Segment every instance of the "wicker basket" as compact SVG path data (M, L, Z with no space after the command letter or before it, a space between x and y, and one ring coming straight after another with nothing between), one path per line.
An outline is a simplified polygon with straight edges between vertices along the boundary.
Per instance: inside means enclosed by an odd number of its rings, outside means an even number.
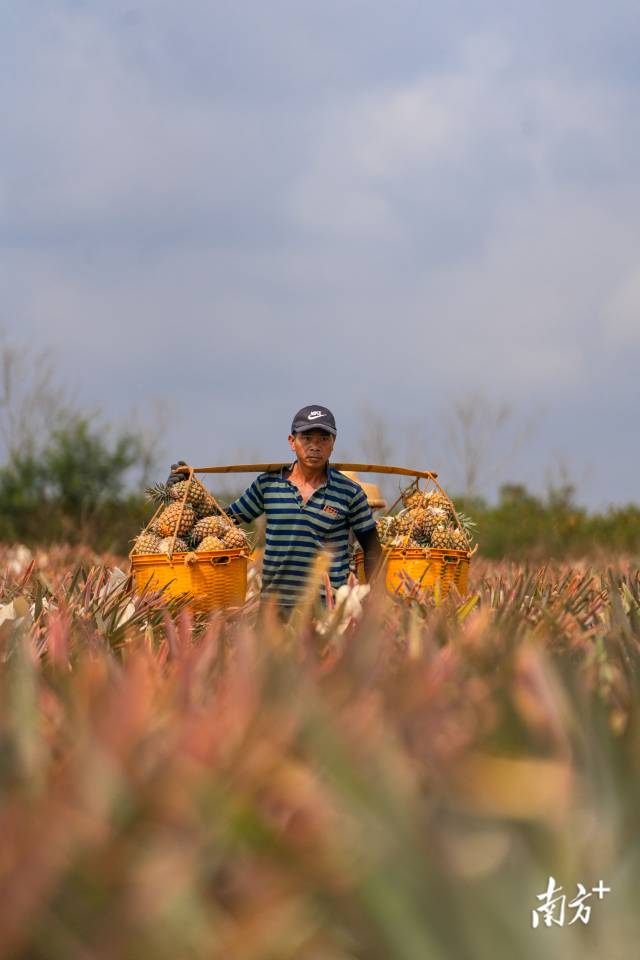
M191 563L184 563L185 553L175 553L170 559L168 555L150 554L131 555L131 563L137 591L164 589L166 597L177 598L188 598L188 605L195 612L207 612L220 607L238 606L244 603L247 585L247 556L239 549L223 551L204 552L197 555L197 560Z
M467 592L469 563L469 554L465 551L410 547L383 548L386 571L386 586L388 591L396 595L405 596L412 594L415 590L434 589L437 585L441 596L446 596L453 583L462 596ZM363 555L359 550L355 555L356 571L360 583L365 581Z

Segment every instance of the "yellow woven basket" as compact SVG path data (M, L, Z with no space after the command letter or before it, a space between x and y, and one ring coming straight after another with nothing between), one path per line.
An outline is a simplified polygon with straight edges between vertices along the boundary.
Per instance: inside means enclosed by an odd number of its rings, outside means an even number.
M165 596L173 598L187 598L189 607L195 612L207 612L220 607L238 606L244 603L247 586L247 557L239 548L234 550L205 552L197 555L197 560L188 564L184 562L185 553L175 553L170 559L167 555L149 554L131 555L131 563L137 591L165 589Z
M408 596L416 590L428 589L433 590L437 584L441 596L445 596L453 584L462 595L467 592L468 583L469 557L466 551L410 547L383 548L386 571L386 586L388 591L399 596ZM360 582L365 582L363 555L359 550L355 556L356 572Z

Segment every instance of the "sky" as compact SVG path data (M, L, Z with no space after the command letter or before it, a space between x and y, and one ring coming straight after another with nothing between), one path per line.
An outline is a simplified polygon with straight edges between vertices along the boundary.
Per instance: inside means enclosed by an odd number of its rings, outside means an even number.
M473 410L472 431L480 446L480 491L490 498L502 481L522 482L540 493L551 483L574 482L579 500L593 508L640 499L638 426L640 347L640 14L637 2L581 0L528 4L417 0L268 0L112 0L108 3L76 0L0 0L0 245L0 330L6 339L52 351L57 371L79 402L116 424L160 423L160 462L181 458L198 465L287 457L291 415L306 403L325 403L337 416L339 457L371 460L377 448L365 439L381 425L391 463L437 470L448 489L461 489L464 468L455 441L457 407Z

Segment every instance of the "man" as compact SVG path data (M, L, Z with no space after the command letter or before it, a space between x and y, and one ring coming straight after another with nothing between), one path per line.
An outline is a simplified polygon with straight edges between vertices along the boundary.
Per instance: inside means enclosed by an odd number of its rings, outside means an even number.
M241 496L225 509L234 522L248 522L266 513L266 540L263 562L263 596L276 596L279 607L292 608L300 599L316 556L320 550L327 550L330 556L329 576L332 588L336 589L347 581L349 571L348 560L349 530L353 531L363 550L365 573L370 580L380 560L381 549L374 520L364 492L359 485L331 467L329 462L337 432L333 413L322 405L311 405L300 409L293 419L288 442L296 458L293 464L278 471L261 473ZM184 478L177 470L181 462L172 465L171 483Z

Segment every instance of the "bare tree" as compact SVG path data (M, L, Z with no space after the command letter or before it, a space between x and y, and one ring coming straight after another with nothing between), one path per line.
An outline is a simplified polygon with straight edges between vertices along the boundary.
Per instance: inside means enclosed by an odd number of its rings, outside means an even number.
M5 337L0 337L0 437L8 459L14 459L20 454L33 453L53 429L68 421L72 410L68 389L56 381L53 359L46 350L37 351L28 345L9 342Z
M140 483L144 487L150 486L159 470L163 476L167 471L170 461L170 456L164 447L164 443L170 424L175 421L175 414L168 399L164 397L156 397L145 404L147 413L143 416L135 408L127 419L128 429L137 435L139 454L139 465L141 473Z
M390 463L394 450L394 446L390 438L391 428L386 418L367 405L361 408L362 433L360 439L360 448L365 458L368 462L386 465Z
M359 413L359 417L361 424L361 431L358 448L363 460L369 463L387 465L391 464L396 453L396 448L392 438L392 428L385 416L381 414L368 404L362 404ZM393 478L382 475L373 477L361 476L361 481L376 482L384 498L390 503L396 499L397 493L395 489ZM347 456L346 460L351 460L352 456Z
M55 358L48 349L38 350L26 344L10 340L0 331L0 448L5 461L14 463L20 458L38 456L47 445L53 431L72 431L82 421L100 424L100 429L107 429L98 410L81 406L61 379L55 365ZM158 464L161 441L166 432L170 411L166 400L152 400L147 403L144 417L133 411L119 430L119 436L136 436L136 468L141 474L141 483L145 485L149 483Z
M514 421L512 408L508 404L494 400L482 391L471 391L454 401L443 417L443 445L452 462L452 468L462 486L462 492L467 497L477 496L482 488L496 479L511 462L533 430L531 422L519 427Z

